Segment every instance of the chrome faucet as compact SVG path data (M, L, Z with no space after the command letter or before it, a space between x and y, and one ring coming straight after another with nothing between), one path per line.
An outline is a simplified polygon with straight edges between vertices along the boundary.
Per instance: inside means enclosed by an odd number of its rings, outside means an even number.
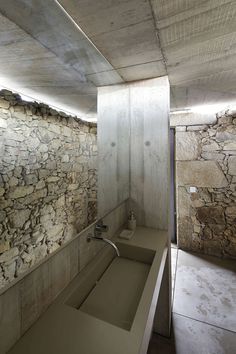
M94 236L92 235L88 235L87 237L87 241L89 242L92 240L102 241L108 244L113 247L118 257L120 256L119 250L118 249L116 245L110 240L106 238L102 237L102 233L105 232L107 232L109 228L108 227L107 225L104 225L102 220L101 220L95 225L95 229Z

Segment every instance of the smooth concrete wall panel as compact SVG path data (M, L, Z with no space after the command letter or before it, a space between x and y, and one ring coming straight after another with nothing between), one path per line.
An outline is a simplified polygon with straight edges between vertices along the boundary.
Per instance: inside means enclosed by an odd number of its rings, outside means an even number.
M131 207L135 212L136 217L139 225L145 225L144 199L144 192L143 194L144 186L144 123L144 112L140 109L139 103L140 95L138 87L132 89L132 103L135 105L131 107L131 112L132 116L131 121L131 141L130 156L131 154L130 165L131 172L130 176L131 188L130 192L131 202ZM139 97L134 97L137 93ZM142 91L141 86L140 91Z
M11 288L5 293L0 296L0 353L3 354L20 338L21 315L20 310L20 282L17 285Z
M129 121L129 93L126 85L115 85L115 86L98 88L98 168L98 217L103 217L103 216L129 197L129 136L130 132Z
M161 229L168 229L168 205L169 199L168 195L169 175L169 84L167 76L155 79L142 81L135 83L130 86L130 109L131 133L131 205L137 216L138 224Z
M74 242L66 247L60 252L54 256L51 260L51 266L50 264L51 269L52 289L51 288L53 300L59 294L61 290L65 288L74 277L78 274L79 268L79 255L78 242Z
M22 327L21 329L23 333L32 325L47 308L52 301L51 276L51 271L50 266L48 261L39 267L27 277L25 279L22 283L21 288L21 311Z

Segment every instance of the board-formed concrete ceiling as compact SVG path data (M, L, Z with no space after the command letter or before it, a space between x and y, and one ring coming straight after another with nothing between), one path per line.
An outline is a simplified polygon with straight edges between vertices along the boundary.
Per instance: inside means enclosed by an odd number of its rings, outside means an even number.
M236 0L230 0L92 0L9 0L0 2L0 27L1 31L0 46L0 83L8 81L20 92L52 102L57 106L77 114L85 118L93 116L96 111L96 87L168 75L171 86L171 108L175 110L197 105L236 101L236 66L235 62L236 42Z

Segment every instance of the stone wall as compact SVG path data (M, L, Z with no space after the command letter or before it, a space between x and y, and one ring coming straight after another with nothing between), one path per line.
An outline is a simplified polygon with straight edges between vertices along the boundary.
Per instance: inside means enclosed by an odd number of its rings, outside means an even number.
M0 289L6 285L73 237L95 219L97 212L97 155L96 126L59 112L43 104L23 102L19 96L3 89L0 93Z
M236 258L236 117L236 113L228 111L218 115L205 124L184 126L179 125L181 121L175 118L176 132L176 173L177 195L177 226L178 244L180 248L213 255L227 257ZM188 124L192 124L190 119Z

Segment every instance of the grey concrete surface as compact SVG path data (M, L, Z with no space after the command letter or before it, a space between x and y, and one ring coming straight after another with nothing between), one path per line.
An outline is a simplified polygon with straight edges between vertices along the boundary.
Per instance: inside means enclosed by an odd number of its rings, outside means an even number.
M208 257L200 256L180 251L178 253L178 262L176 280L173 312L189 317L236 332L236 261L231 261L218 259L214 257Z
M90 315L109 323L129 331L131 330L132 325L138 306L151 266L148 265L139 261L135 261L124 257L116 257L110 265L97 284L85 300L80 308L80 310ZM124 288L127 290L124 292Z
M203 257L196 254L187 253L177 249L175 245L172 245L172 278L176 283L174 290L174 305L172 317L172 325L171 338L166 338L153 333L149 347L148 354L231 354L235 353L236 343L235 315L236 307L235 301L236 283L236 261L232 260L228 261L206 256ZM175 268L176 257L177 255L177 265Z
M173 316L172 335L170 339L156 335L153 335L149 348L148 354L231 354L235 353L236 341L236 334L232 332L194 320L175 314Z
M217 94L219 99L227 101L235 98L236 73L234 64L236 33L236 25L235 21L236 7L235 1L225 0L199 0L188 1L176 0L168 0L164 2L161 0L151 0L154 13L156 27L159 33L161 46L167 63L167 71L170 81L172 87L178 90L172 89L173 98L180 107L192 103L195 105L206 103L212 99L215 91L215 103Z
M11 288L7 292L0 296L0 353L5 353L9 349L11 344L16 342L20 338L21 324L21 319L20 288L21 284L19 282L16 286Z

